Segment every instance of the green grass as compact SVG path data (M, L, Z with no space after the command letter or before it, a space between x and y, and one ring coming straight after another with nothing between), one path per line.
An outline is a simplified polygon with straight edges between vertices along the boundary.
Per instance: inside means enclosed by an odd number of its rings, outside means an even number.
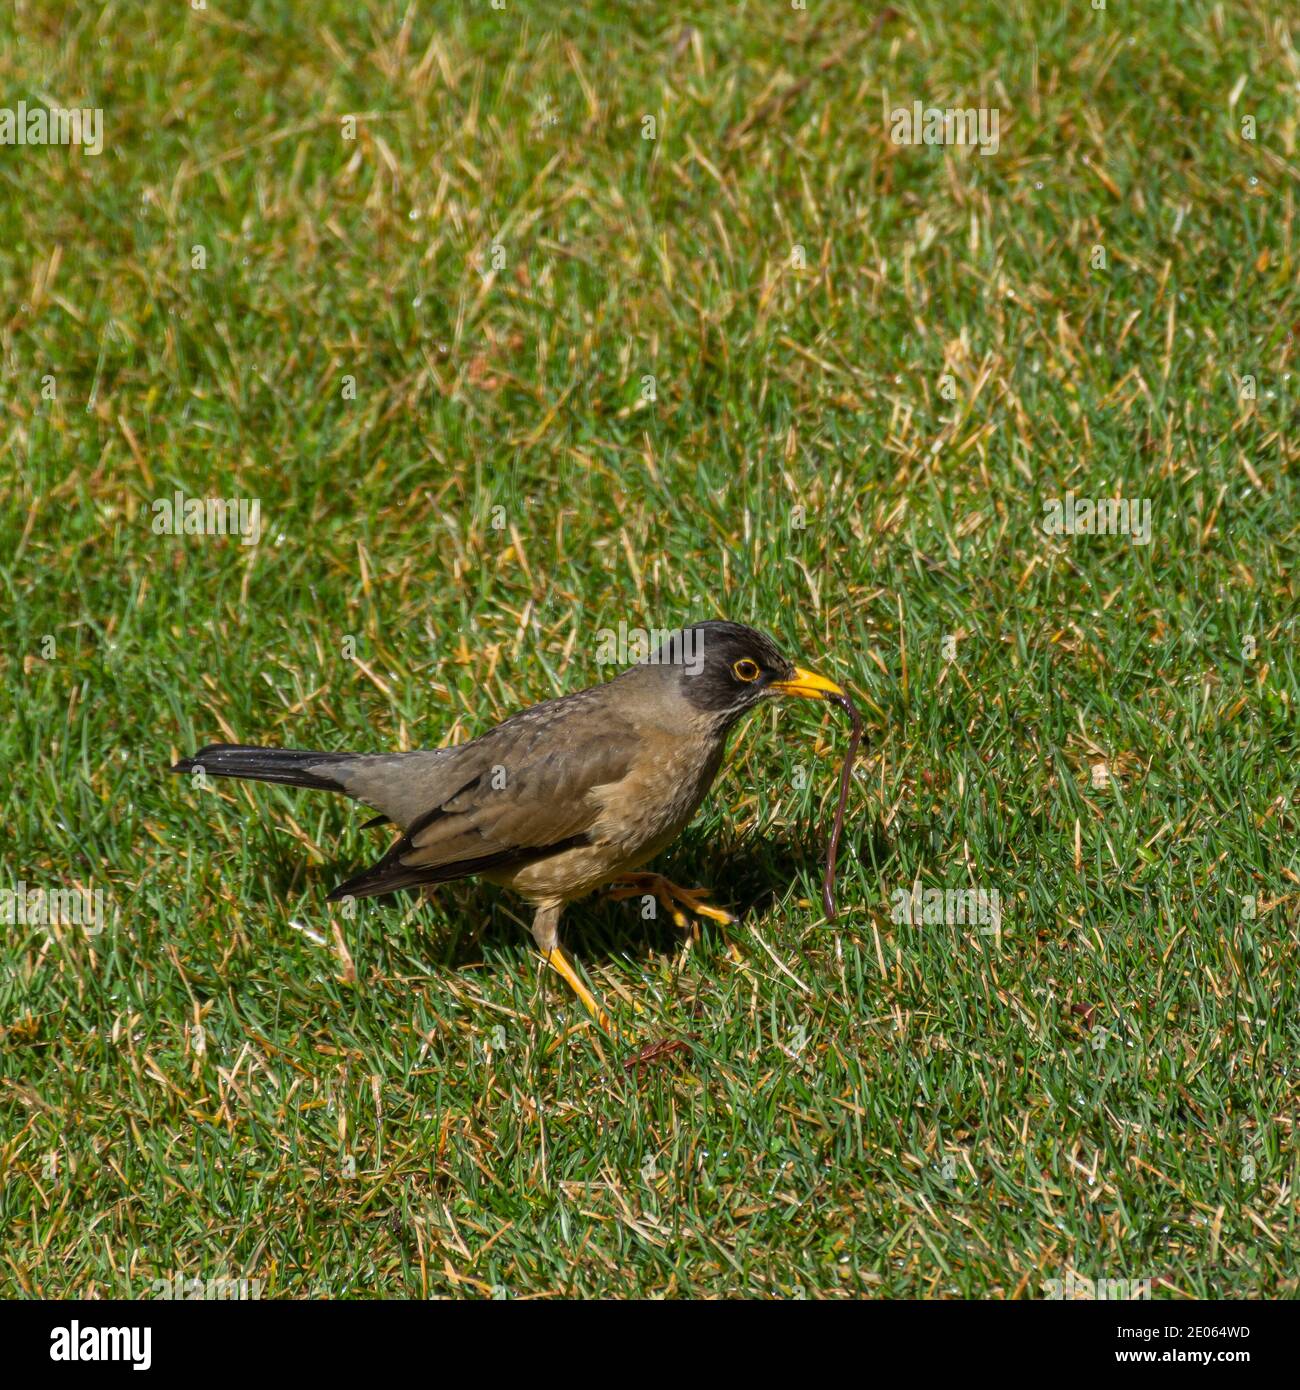
M5 925L0 972L0 1294L139 1295L170 1275L264 1278L267 1296L1043 1296L1051 1278L1150 1278L1156 1297L1297 1294L1297 839L1296 32L1279 7L1245 1L1057 6L1008 0L870 9L833 0L696 7L688 27L669 7L265 2L239 6L21 4L0 16L0 98L104 107L105 152L0 147L0 639L5 885L101 888L116 918L104 933ZM869 731L842 854L839 928L823 921L817 887L845 727L812 707L761 714L744 729L709 802L661 866L744 913L691 947L628 904L579 904L564 929L592 982L638 1039L690 1041L637 1075L535 963L518 900L474 883L337 912L323 896L388 844L355 807L317 794L168 778L168 762L211 739L381 750L465 740L521 705L598 680L596 630L721 615L753 623L860 694ZM998 156L888 142L887 103L998 107ZM185 494L261 499L263 541L154 535L152 501ZM1045 498L1149 498L1153 541L1044 535ZM914 884L999 891L1003 929L893 921L892 896Z

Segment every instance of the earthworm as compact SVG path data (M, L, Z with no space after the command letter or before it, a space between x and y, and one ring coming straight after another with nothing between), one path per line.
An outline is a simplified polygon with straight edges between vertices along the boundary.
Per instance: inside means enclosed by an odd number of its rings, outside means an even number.
M854 759L863 733L859 712L846 692L827 697L829 702L837 705L848 712L851 722L850 738L842 766L838 801L827 849L822 891L824 908L829 922L837 922L834 894L834 881L837 853L845 816Z

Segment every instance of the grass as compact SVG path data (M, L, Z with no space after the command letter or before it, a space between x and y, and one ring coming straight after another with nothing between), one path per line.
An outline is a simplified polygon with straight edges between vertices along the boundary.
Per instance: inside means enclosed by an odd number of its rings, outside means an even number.
M1295 26L1264 3L1055 6L1008 0L868 9L847 4L636 7L253 3L243 6L19 4L0 18L0 98L103 107L105 152L0 147L0 551L4 884L101 889L114 917L104 932L6 924L0 966L0 1293L143 1296L163 1277L263 1278L266 1296L1037 1296L1068 1275L1151 1280L1154 1297L1297 1295L1297 587ZM592 983L638 1038L689 1042L636 1073L533 962L520 902L474 883L338 912L323 896L388 844L347 802L264 787L193 788L164 769L211 739L374 750L462 741L527 703L598 680L597 629L717 615L751 622L859 693L869 729L842 854L838 929L822 918L817 886L845 727L811 706L751 720L703 812L660 865L744 914L692 947L627 904L580 904L564 928ZM998 154L889 143L888 105L996 106ZM154 534L154 502L174 493L261 500L261 542ZM1148 499L1152 541L1044 534L1044 502L1066 495ZM1002 929L895 919L896 894L913 886L998 891Z

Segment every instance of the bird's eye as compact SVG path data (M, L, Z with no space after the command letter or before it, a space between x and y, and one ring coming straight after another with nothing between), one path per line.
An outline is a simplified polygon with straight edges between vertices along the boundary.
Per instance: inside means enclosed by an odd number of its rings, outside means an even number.
M750 659L746 658L738 661L733 665L733 674L740 680L744 682L752 682L760 676L760 668L757 663Z

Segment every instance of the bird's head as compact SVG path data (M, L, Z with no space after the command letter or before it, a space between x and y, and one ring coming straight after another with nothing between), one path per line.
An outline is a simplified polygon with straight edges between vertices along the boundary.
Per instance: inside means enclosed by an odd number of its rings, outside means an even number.
M830 680L790 662L768 636L748 626L717 620L698 623L671 633L647 658L646 665L671 669L681 693L694 711L727 727L762 700L772 696L790 696L818 699L843 695L841 688Z

